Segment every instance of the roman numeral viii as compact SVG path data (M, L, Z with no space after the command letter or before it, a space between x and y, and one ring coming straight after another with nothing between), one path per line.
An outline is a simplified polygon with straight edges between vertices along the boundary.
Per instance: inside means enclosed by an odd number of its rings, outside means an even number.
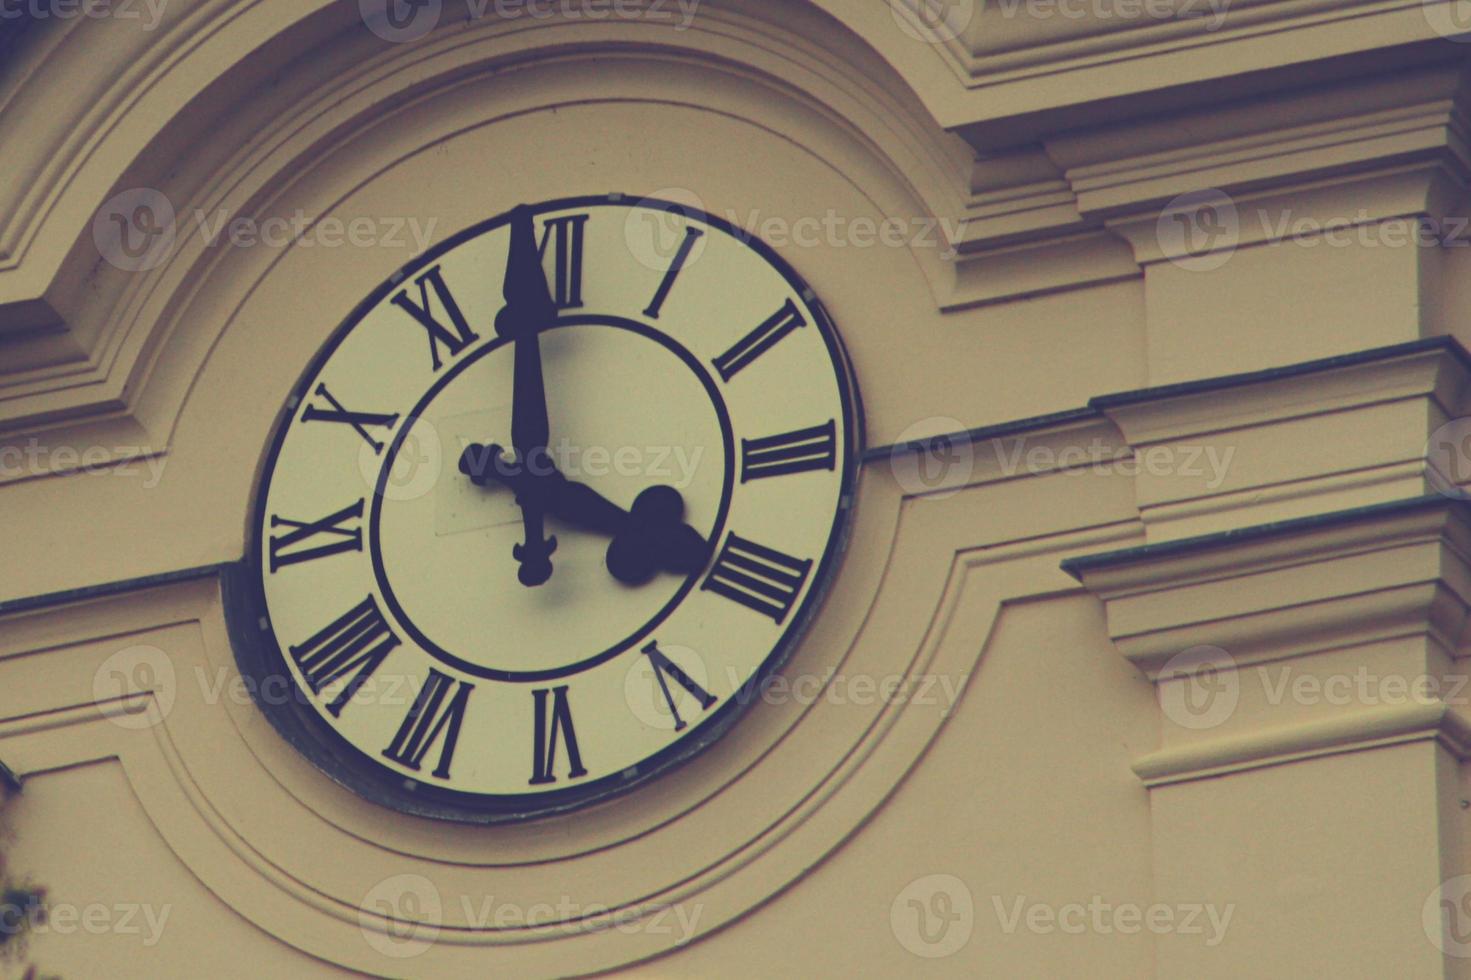
M553 298L558 310L583 306L582 292L585 227L589 215L581 214L551 218L546 221L538 250L545 264L548 245L552 246L554 263L552 289Z
M702 585L702 589L717 593L769 618L779 624L788 616L799 595L813 564L812 560L799 560L729 532L714 566Z
M344 552L362 550L362 529L345 525L362 519L365 500L359 501L316 521L300 521L273 515L270 524L271 528L289 528L290 530L270 538L270 571L274 574L282 567ZM324 543L307 545L317 537L324 538Z
M822 425L758 439L742 439L742 482L814 470L834 470L836 463L836 443L835 420Z
M394 295L390 301L410 315L428 334L434 371L440 370L443 363L440 354L441 346L447 349L450 359L480 338L473 331L445 282L440 267L436 266L415 279L420 301L415 304L407 288ZM436 314L435 306L430 297L430 288L451 325L446 326Z
M793 300L788 299L782 308L749 333L723 354L712 361L723 381L728 381L794 330L806 326L806 321Z
M568 761L568 778L574 779L586 775L581 756L568 698L568 686L564 685L553 689L540 689L533 691L534 707L533 772L529 785L541 785L556 782L556 759L559 742L565 744ZM548 707L549 694L553 703Z
M458 682L431 668L430 673L390 745L382 754L411 770L418 771L424 758L437 742L441 744L437 766L432 773L438 779L448 779L455 750L473 685L462 681Z
M308 405L302 416L302 422L328 422L349 425L373 448L376 454L380 454L385 445L373 436L365 426L370 426L391 428L398 421L399 415L349 411L332 395L324 383L319 383L314 393L327 402L331 408L323 408L316 405Z
M351 679L326 708L334 717L338 717L343 707L400 642L378 608L373 597L369 596L301 644L289 647L290 654L303 674L312 692L317 694L336 681L351 674Z
M660 650L655 642L651 642L641 650L650 660L657 682L675 723L674 731L682 731L688 726L677 710L675 699L670 689L667 678L672 679L700 703L702 710L707 710L719 700L702 687Z

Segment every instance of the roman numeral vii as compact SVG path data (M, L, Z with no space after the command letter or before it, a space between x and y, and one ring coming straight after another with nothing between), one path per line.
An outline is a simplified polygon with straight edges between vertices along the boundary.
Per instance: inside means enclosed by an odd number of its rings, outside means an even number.
M418 771L424 758L436 743L440 744L438 763L432 774L438 779L449 779L451 765L473 685L462 681L458 682L431 668L430 673L390 745L382 754L411 770Z
M384 618L373 597L370 596L299 645L289 647L289 652L303 674L312 692L317 694L337 680L351 675L351 679L326 708L335 718L361 686L378 668L400 641Z

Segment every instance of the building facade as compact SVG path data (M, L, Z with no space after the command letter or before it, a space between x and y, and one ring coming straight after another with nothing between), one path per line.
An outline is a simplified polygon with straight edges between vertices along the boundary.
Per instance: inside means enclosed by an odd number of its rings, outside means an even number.
M1471 632L1471 364L1467 101L1471 5L1459 0L1107 0L997 3L854 0L167 0L86 4L42 0L0 9L0 507L7 560L0 576L0 845L8 887L45 891L5 969L67 976L1471 976L1471 695L1463 659ZM579 605L536 605L581 573L588 529L646 534L649 588L709 639L676 641L636 628L600 662L606 703L515 650L486 667L462 646L505 635L554 652L624 615L625 576ZM691 364L688 376L611 342L567 368L553 329L540 341L553 431L574 416L609 428L570 444L535 432L526 310L654 340ZM599 513L516 477L472 479L462 452L499 426L517 458L538 447L614 506ZM476 662L459 673L432 654L405 692L357 686L435 620ZM708 548L691 567L634 500L652 482L682 491L688 528ZM359 512L277 506L287 472L304 494L360 472ZM513 771L495 769L487 692L519 686ZM551 587L512 582L543 521L560 541ZM483 350L487 392L441 412L430 403ZM353 584L311 575L363 559L372 619L342 619ZM481 607L476 545L526 533L514 558L496 543ZM396 551L384 512L431 542ZM351 340L381 323L406 345Z

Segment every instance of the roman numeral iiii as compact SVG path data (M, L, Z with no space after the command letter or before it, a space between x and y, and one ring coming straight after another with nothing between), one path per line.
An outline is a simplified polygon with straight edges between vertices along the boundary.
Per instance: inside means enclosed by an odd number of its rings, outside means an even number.
M812 560L799 560L729 532L714 566L701 587L730 599L781 624L790 613L813 565Z

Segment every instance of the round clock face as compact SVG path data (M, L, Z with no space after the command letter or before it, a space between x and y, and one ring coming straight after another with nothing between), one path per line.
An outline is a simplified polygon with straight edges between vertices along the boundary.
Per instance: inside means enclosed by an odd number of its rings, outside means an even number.
M478 821L527 817L575 806L628 787L713 741L775 668L817 603L836 556L851 497L861 427L856 397L838 337L810 289L773 252L711 216L672 204L611 196L525 206L468 230L395 276L357 309L308 369L285 413L260 478L249 562L264 650L258 671L285 683L292 697L259 699L283 732L335 778L379 802L423 814Z

